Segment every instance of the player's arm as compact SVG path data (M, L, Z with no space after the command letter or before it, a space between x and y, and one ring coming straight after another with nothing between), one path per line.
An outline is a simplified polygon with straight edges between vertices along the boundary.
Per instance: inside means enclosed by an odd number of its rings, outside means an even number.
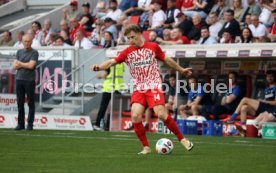
M276 106L276 100L271 101L263 100L262 101L262 102L275 106Z
M201 96L197 96L195 99L190 105L199 105L199 104L202 99L202 97Z
M233 94L229 94L231 95L225 96L223 97L221 103L221 105L225 105L230 103L236 99L237 97L237 96Z
M116 65L116 63L115 59L110 59L106 61L105 60L102 64L98 65L95 65L95 64L91 66L91 70L93 71L97 71L106 70L115 65Z
M13 64L13 68L16 69L25 68L23 69L28 69L32 70L35 69L37 62L33 60L29 60L31 61L25 63L17 60L15 60Z
M164 61L167 65L175 70L179 71L180 73L186 76L190 76L192 73L192 68L184 68L182 67L178 64L171 58L169 57L165 57Z

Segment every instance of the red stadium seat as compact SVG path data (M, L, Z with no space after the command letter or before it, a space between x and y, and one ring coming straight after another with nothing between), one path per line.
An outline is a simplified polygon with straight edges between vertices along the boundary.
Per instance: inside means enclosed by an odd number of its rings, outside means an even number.
M147 31L143 31L142 34L145 40L145 41L149 41L149 35L151 31L145 30Z
M129 19L131 24L138 25L139 23L140 16L130 16L130 18Z

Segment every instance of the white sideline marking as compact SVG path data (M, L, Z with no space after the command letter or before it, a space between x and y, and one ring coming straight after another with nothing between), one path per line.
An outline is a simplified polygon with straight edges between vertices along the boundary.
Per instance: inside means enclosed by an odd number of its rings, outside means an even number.
M137 138L129 138L132 136L126 135L127 136L121 135L111 135L114 136L119 136L119 138L113 137L101 137L85 136L81 136L63 135L45 135L39 134L21 133L16 133L13 131L0 131L0 136L10 136L10 134L18 136L36 137L53 138L66 138L85 139L89 139L108 140L113 140L132 141L137 141ZM250 141L245 141L248 143L243 142L242 144L239 140L237 140L232 143L214 142L206 142L194 140L193 143L203 144L222 145L238 146L255 147L259 147L276 148L276 146L274 145L270 145L254 144L250 144ZM177 140L173 140L173 142L177 143L178 142ZM128 136L127 138L123 138L121 137L125 137ZM66 134L71 134L69 133L63 133Z

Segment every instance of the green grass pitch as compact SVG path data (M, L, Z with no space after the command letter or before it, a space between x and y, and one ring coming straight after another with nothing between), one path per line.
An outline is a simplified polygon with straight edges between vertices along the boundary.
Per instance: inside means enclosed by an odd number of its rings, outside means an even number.
M275 172L276 150L276 140L253 139L236 137L214 137L188 136L189 139L194 142L194 148L191 152L187 152L177 141L173 135L148 133L147 135L153 151L155 151L155 144L158 139L165 137L171 139L174 144L174 149L172 154L168 155L159 155L154 152L149 155L136 155L142 148L134 133L104 132L96 132L92 131L88 132L72 131L44 131L40 130L28 131L16 131L9 129L0 129L0 173L102 173L202 173L270 173Z

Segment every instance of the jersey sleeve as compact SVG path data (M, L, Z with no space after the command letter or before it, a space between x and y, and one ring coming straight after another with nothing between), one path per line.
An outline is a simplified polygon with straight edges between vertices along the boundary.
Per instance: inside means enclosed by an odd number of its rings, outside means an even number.
M156 58L161 61L164 61L165 57L165 55L163 51L162 50L159 45L155 44L156 46L156 53L155 51L156 55Z
M240 91L241 89L239 88L241 87L237 85L233 90L233 94L236 96L239 96L241 91Z
M117 64L119 64L123 62L124 62L127 57L127 49L123 50L114 60L115 60Z
M188 101L192 101L192 96L193 94L191 90L190 90L188 94Z

